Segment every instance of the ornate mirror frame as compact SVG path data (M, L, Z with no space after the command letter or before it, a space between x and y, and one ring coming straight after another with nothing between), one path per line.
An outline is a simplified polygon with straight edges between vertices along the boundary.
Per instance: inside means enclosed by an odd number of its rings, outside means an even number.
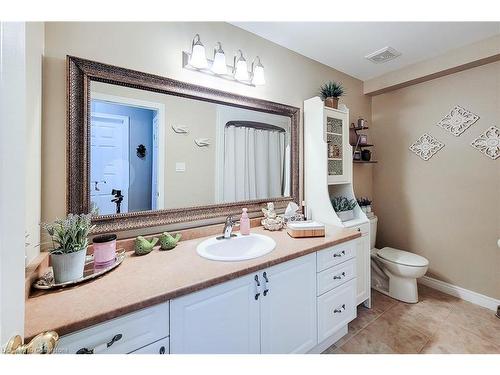
M67 143L67 213L88 213L90 209L89 179L90 175L90 83L95 81L216 103L265 112L289 117L291 121L291 158L290 162L291 178L291 197L282 197L191 207L95 216L92 220L96 226L95 233L114 231L120 231L216 218L240 213L242 207L247 207L249 212L259 212L266 202L272 201L278 209L284 207L291 201L299 203L299 159L298 136L300 109L295 107L259 99L252 98L175 80L164 77L71 56L67 56Z

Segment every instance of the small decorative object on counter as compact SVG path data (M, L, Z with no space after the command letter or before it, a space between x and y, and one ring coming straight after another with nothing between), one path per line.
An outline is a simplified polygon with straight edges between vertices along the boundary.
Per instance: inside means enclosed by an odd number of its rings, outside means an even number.
M303 221L301 222L289 222L287 225L287 232L290 236L294 238L313 237L325 237L325 225L314 221Z
M333 82L335 81L331 81L326 83L320 87L320 95L324 102L325 106L336 109L338 108L339 97L344 95L345 91L341 83Z
M242 210L242 214L240 220L240 234L243 235L249 235L250 233L250 220L248 216L247 209L248 208L243 208Z
M290 202L287 207L283 216L284 225L290 222L300 221L304 221L304 216L305 215L300 212L299 213L300 207L294 202Z
M58 219L51 224L45 224L44 227L50 236L54 247L50 251L50 260L53 270L54 278L57 283L61 283L82 278L83 276L88 244L88 235L95 228L91 224L91 214L83 214L79 215L69 214L66 219Z
M135 245L134 249L136 255L145 255L151 252L158 241L159 239L155 237L150 241L149 241L145 238L142 236L138 236L135 240Z
M276 214L274 207L274 203L270 202L268 203L267 204L267 210L266 208L262 208L262 213L263 211L265 217L261 222L265 229L272 231L276 231L282 229L283 227L283 219Z
M360 150L356 150L355 152L354 150L353 156L353 160L361 160L362 155Z
M181 238L182 237L180 233L177 233L174 237L167 232L164 232L160 237L159 241L160 243L160 249L163 250L170 250L175 248L178 242Z
M350 199L341 195L340 197L335 197L331 198L331 202L333 207L341 221L346 221L354 219L354 209L357 203L355 199Z
M93 251L94 261L97 266L104 266L113 262L114 262L116 255L116 242L117 236L114 234L107 234L105 235L97 236L93 238Z

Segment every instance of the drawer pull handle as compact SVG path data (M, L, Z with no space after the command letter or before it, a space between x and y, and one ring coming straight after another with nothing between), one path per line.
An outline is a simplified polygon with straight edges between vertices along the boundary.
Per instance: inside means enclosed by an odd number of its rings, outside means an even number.
M341 313L344 311L345 311L345 304L344 304L339 308L334 309L334 314Z
M108 348L118 341L122 338L122 334L116 334L111 340L111 341L104 344L97 345L97 346L91 349L86 348L82 348L77 351L76 354L95 354L96 352L97 351Z
M342 252L334 253L333 257L335 258L338 257L343 257L341 256L345 255L345 251L344 250L340 251Z
M165 350L166 352L165 347L166 346L161 346L159 350L159 354L165 354Z
M346 276L345 273L346 272L342 272L340 275L336 275L332 278L335 280L338 280L344 278Z
M267 286L267 284L269 281L268 276L267 278L267 274L265 271L263 274L263 277L265 281L265 288L263 292L263 295L266 296L268 294L269 290Z
M256 293L254 298L256 299L254 300L258 300L259 296L260 296L260 292L258 292L258 288L260 287L260 282L258 276L259 275L255 275L254 279L256 283Z

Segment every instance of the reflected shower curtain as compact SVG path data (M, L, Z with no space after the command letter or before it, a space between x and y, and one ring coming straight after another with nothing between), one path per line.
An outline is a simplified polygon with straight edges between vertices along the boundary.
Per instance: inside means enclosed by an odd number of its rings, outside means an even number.
M273 130L263 130L250 127L227 126L225 130L224 155L224 173L223 202L231 202L255 199L263 199L282 196L284 187L285 133Z

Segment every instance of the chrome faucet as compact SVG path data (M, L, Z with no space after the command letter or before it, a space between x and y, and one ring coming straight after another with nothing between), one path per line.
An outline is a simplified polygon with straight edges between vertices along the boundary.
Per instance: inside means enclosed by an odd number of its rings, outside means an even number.
M234 234L232 234L233 226L238 223L236 222L230 214L227 218L226 218L222 236L216 238L221 239L229 239L232 237L237 236Z

